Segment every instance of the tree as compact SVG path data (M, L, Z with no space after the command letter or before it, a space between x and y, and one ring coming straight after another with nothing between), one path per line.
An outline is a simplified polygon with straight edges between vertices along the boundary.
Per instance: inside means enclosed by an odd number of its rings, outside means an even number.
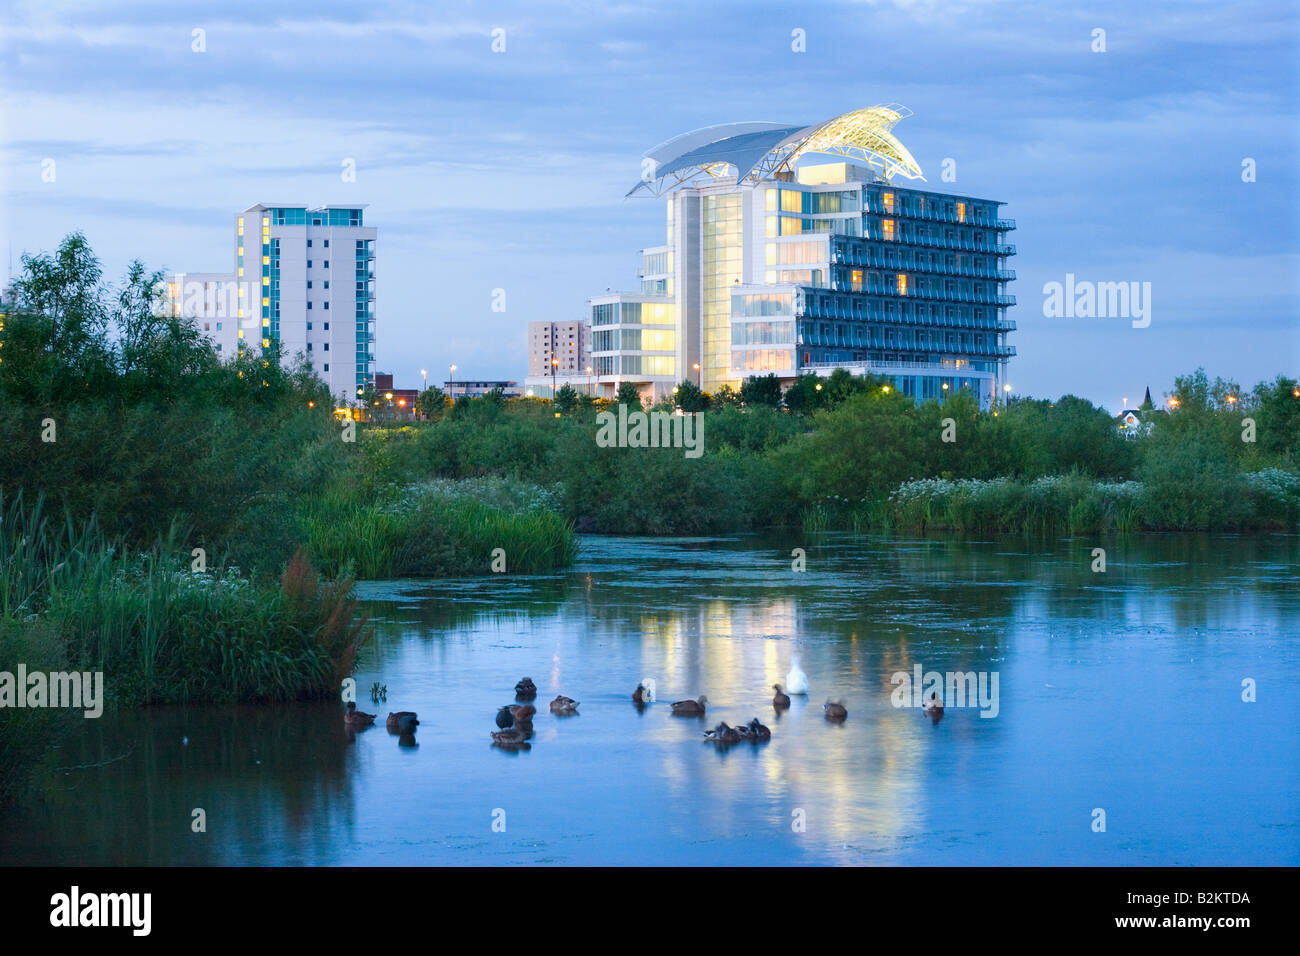
M712 406L715 408L733 408L738 407L741 403L741 398L740 394L728 384L724 384L712 395Z
M740 394L741 401L748 406L765 406L775 408L780 406L782 397L781 386L778 378L773 372L763 376L752 376L746 379L742 383Z
M701 412L707 409L710 403L710 396L689 380L683 380L676 388L674 394L674 400L677 407L687 413Z
M824 390L826 394L828 407L835 407L854 395L867 391L867 378L856 376L844 368L836 368L825 383Z
M827 407L829 396L825 386L825 380L814 373L807 373L797 377L785 394L785 404L791 411L809 414L817 410Z
M633 406L638 410L640 410L642 403L639 390L634 383L625 381L619 384L616 395L616 403Z
M567 415L573 412L577 404L578 398L578 394L572 386L566 383L555 392L554 401L555 407L558 412Z
M420 415L429 421L440 421L446 413L447 398L443 390L436 386L431 386L420 393L416 400L416 408Z

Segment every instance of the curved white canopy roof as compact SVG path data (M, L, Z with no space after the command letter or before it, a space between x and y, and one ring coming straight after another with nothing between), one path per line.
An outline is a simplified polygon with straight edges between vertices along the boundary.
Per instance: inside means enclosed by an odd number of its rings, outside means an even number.
M679 135L646 153L645 175L629 192L629 196L643 190L655 195L706 177L736 176L737 180L755 182L773 178L778 171L792 171L801 156L810 153L825 153L858 159L880 170L888 179L897 174L914 179L925 179L917 162L892 132L893 125L911 112L895 104L853 111L818 124L801 127L762 122L732 123L707 127Z

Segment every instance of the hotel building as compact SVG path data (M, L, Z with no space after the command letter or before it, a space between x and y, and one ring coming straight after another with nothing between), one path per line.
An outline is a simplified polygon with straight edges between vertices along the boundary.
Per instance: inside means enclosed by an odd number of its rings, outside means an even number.
M665 197L665 242L641 251L641 291L609 293L591 298L592 356L597 394L612 396L622 381L634 382L647 398L660 399L685 378L712 392L726 384L738 389L745 377L774 373L787 384L800 374L829 375L835 368L886 376L919 401L969 389L985 407L996 401L1013 349L1005 340L1016 324L1006 314L1015 298L1006 291L1015 274L1006 265L1016 248L1005 241L1015 221L999 217L1000 202L896 184L898 179L925 181L919 166L891 129L908 111L892 105L855 111L809 127L752 122L711 127L677 137L646 154L645 177L628 194Z
M172 314L190 316L225 356L244 349L268 350L278 341L285 358L305 354L316 373L337 397L353 396L374 378L376 228L363 225L363 205L311 207L303 205L257 204L234 216L233 272L227 273L173 273L167 277L167 298Z

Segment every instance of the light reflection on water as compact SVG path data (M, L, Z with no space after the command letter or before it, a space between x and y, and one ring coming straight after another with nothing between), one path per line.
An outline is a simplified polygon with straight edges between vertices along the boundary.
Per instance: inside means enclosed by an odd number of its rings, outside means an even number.
M375 680L388 686L388 702L361 709L419 711L418 747L404 748L379 725L349 740L334 705L146 710L81 722L63 766L101 765L55 775L44 802L12 813L0 830L3 862L310 864L528 863L1209 864L1300 862L1300 741L1295 687L1300 675L1300 548L1295 537L1167 536L1108 542L1108 573L1090 573L1092 540L900 540L829 534L810 540L586 538L578 567L562 577L366 583L358 587L378 631L356 674L362 697ZM915 709L892 707L890 676L919 662L928 671L998 671L1001 713L992 720L952 707L936 726ZM511 754L490 747L491 718L524 674L540 687L532 750ZM701 737L715 722L742 723L756 715L773 729L771 743L719 751ZM778 718L771 709L771 684L783 680L794 651L811 681L811 694ZM667 702L704 693L710 698L707 720L671 717ZM657 679L659 701L638 713L629 697L642 676ZM580 716L558 719L545 711L557 692L581 700ZM821 703L842 697L851 715L840 727L822 719ZM790 572L792 546L808 548L808 572ZM1259 682L1259 703L1240 702L1243 677ZM207 810L207 834L189 831L194 807ZM1095 806L1107 810L1107 833L1089 829ZM505 810L506 832L491 830L496 808ZM796 809L807 819L804 833L791 829Z

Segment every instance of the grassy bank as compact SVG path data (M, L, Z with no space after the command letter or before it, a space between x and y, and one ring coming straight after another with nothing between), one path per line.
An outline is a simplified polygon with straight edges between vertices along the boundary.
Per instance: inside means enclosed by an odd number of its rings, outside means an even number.
M360 577L369 579L412 576L431 577L490 573L493 565L509 573L550 573L573 564L578 549L570 524L559 515L550 496L538 486L499 478L461 481L430 481L375 494L356 486L342 486L307 503L303 520L305 539L312 555L328 573L338 573L351 566Z
M0 509L0 671L62 671L103 672L106 702L117 707L156 703L247 702L325 698L337 695L370 631L358 616L350 577L322 581L305 554L294 556L280 577L244 577L235 569L196 571L190 553L168 539L145 551L124 547L91 522L51 521L40 501L27 505L17 496ZM61 725L81 716L53 708L0 708L0 803L40 767L50 740L57 738Z

